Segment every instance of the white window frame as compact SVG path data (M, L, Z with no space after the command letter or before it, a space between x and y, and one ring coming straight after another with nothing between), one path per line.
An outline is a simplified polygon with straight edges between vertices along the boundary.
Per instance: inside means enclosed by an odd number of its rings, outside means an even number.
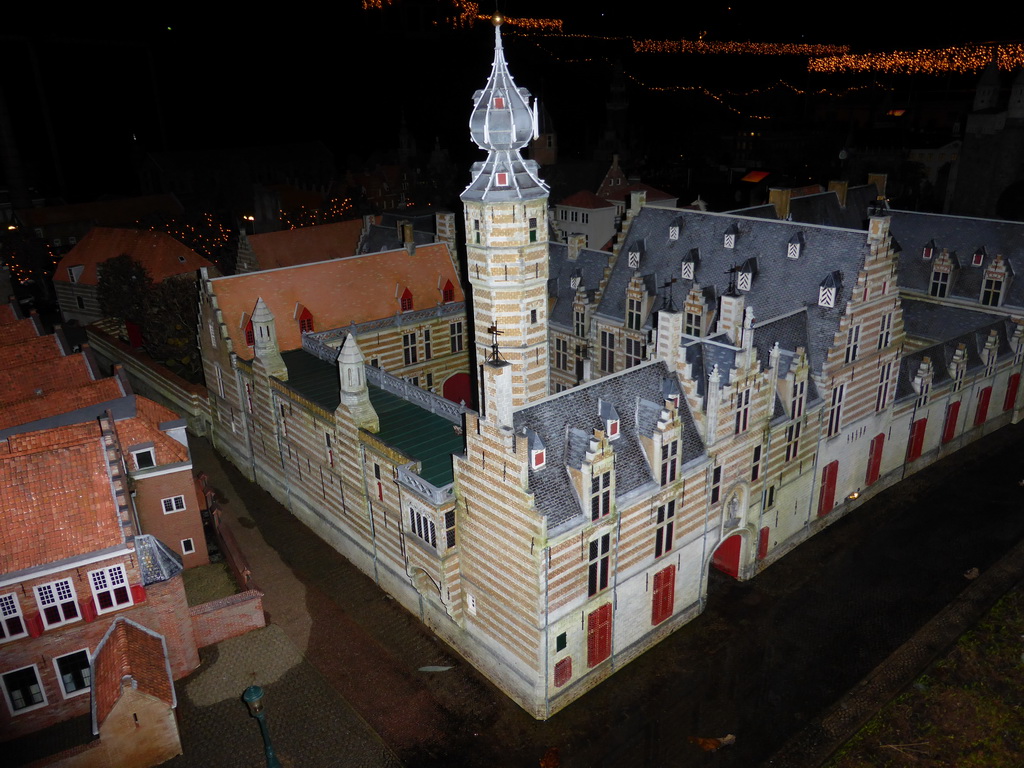
M92 658L88 648L83 648L57 656L52 659L52 662L59 687L64 699L71 698L87 694L91 691L91 662ZM62 659L79 654L80 653L85 653L87 662L89 662L85 669L85 686L69 692L65 686L65 682L58 663Z
M186 509L185 499L183 495L178 495L161 499L161 503L164 515L187 510Z
M48 702L44 685L43 685L37 664L31 664L25 666L10 670L0 675L0 686L3 690L4 696L9 712L14 716L48 706ZM30 668L34 670L35 677L39 695L42 697L42 701L16 709L10 693L7 686L7 676Z
M436 550L437 548L436 525L432 518L428 515L410 506L408 523L409 527L409 533L416 537L426 545Z
M37 604L43 624L46 629L51 629L81 620L81 612L78 604L73 582L70 578L67 578L35 586L34 590ZM61 616L61 620L51 622L46 615L46 609L55 605ZM75 616L68 617L66 611L61 607L71 604L74 608ZM61 590L66 594L61 596Z
M149 469L156 466L155 456L155 452L153 448L147 448L143 449L137 450L131 452L135 469L140 470ZM139 464L139 457L144 454L149 454L151 464L144 467Z
M0 644L23 637L28 634L26 621L20 607L20 602L16 593L0 594ZM13 634L7 624L17 618L21 625L21 631Z
M88 572L88 580L92 591L93 601L97 614L110 613L130 606L134 603L130 585L123 564L117 564ZM118 603L114 591L123 586L127 599ZM110 594L111 606L101 607L101 595Z
M187 538L180 541L181 549L183 555L186 555L195 553L195 546L193 538Z

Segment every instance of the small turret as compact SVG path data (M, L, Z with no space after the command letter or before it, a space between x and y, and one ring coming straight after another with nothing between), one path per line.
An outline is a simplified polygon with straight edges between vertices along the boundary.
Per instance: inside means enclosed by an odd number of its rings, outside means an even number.
M338 361L340 384L340 406L347 407L356 425L371 432L379 432L379 418L370 401L365 374L365 359L353 335L350 332L339 354Z
M262 362L268 374L283 381L288 380L288 371L282 358L276 336L275 319L273 314L260 296L257 301L251 320L253 328L254 340L254 356Z

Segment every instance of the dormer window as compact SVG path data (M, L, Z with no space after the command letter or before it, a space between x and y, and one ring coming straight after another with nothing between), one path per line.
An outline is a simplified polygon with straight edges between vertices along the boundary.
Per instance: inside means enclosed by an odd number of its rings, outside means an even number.
M79 265L71 267L67 269L69 281L71 283L75 283L79 282L80 277L84 269L84 265Z
M928 260L932 259L935 253L936 248L934 240L930 240L922 249L921 255L923 259Z
M984 280L981 296L981 304L988 306L999 306L1001 298L1003 283L1002 279L990 278Z
M972 256L972 266L978 267L983 265L984 260L986 255L985 247L981 247L976 250Z
M495 109L505 109L505 99L501 96L496 96L493 101L493 105Z
M677 241L679 238L679 225L673 225L669 227L669 241Z
M582 277L580 270L576 269L573 273L570 278L570 286L573 291L578 290L580 286Z
M540 449L531 451L531 465L534 470L540 470L545 464L545 455L546 453L544 449Z
M802 233L798 233L787 243L787 257L794 260L799 258L801 253L803 242L803 237Z
M400 304L402 312L412 311L414 307L413 300L413 295L409 289L407 288L402 295Z
M605 432L609 440L615 440L619 438L620 434L620 421L619 416L615 408L610 403L603 400L599 400L599 413L605 428Z
M298 319L299 324L300 334L313 332L314 329L313 316L307 308L303 307Z
M254 330L252 321L250 319L245 326L245 338L247 346L254 347L255 339Z
M496 186L500 187L504 187L509 186L509 174L506 172L497 172L496 175Z
M609 440L616 440L620 435L620 421L617 419L606 421L605 425Z
M691 261L684 261L681 266L681 279L692 280L694 279L694 263Z
M449 279L445 285L442 291L442 298L444 303L449 303L454 301L454 287L451 281Z
M738 226L734 223L725 231L723 244L726 249L731 249L735 248L736 236L738 233Z
M838 283L835 272L826 277L819 287L818 305L827 308L833 308L835 305Z
M640 254L639 250L631 250L628 254L628 264L630 269L638 269L640 265Z

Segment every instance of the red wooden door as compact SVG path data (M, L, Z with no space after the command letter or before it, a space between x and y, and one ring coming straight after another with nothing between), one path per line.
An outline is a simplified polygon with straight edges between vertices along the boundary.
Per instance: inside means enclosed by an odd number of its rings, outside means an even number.
M979 393L978 400L974 422L974 426L981 426L986 420L993 387L989 386L982 389Z
M757 555L758 559L763 559L767 556L770 540L770 528L766 526L760 529L759 533L758 550Z
M657 625L672 615L674 604L674 591L676 568L675 564L656 572L654 578L652 608L652 625Z
M865 481L866 485L870 485L877 481L880 475L880 468L884 445L885 435L881 433L871 440L869 449L868 466Z
M819 500L818 517L826 515L835 506L835 493L838 470L838 459L827 465L822 472Z
M915 460L921 456L927 425L927 418L923 418L913 422L909 442L908 449L907 462Z
M458 403L463 402L471 406L471 392L469 375L465 373L457 373L450 377L444 382L443 389L443 396L450 401Z
M1015 406L1021 377L1020 373L1015 373L1009 378L1003 406L1003 411L1011 410Z
M952 440L955 436L959 410L960 402L950 403L947 408L945 421L943 429L942 442L946 443Z
M602 606L588 615L587 628L587 662L589 668L595 666L610 657L611 647L611 635L612 607L610 603Z
M742 540L740 535L733 535L722 542L716 550L713 557L713 565L719 570L734 578L738 577Z

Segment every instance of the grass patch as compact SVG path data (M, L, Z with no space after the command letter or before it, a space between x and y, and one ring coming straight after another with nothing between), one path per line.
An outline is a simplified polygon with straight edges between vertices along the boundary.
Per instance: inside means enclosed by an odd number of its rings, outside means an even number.
M236 594L240 591L232 576L228 566L223 562L218 562L187 569L183 573L184 585L189 606L200 605L221 598Z
M946 656L938 660L901 695L888 704L825 764L825 768L950 768L1020 768L1024 763L1024 590L1019 586L1002 598L984 619L962 637Z

